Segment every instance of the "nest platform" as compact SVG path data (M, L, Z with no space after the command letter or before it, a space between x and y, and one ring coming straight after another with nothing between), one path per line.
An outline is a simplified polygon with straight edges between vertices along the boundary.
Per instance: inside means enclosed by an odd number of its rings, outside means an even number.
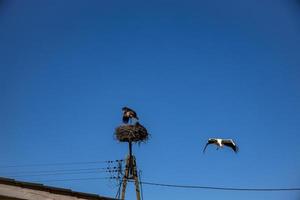
M118 141L123 142L134 142L138 143L145 142L149 139L149 135L146 128L139 124L134 124L136 125L122 125L116 128L115 131L115 137Z

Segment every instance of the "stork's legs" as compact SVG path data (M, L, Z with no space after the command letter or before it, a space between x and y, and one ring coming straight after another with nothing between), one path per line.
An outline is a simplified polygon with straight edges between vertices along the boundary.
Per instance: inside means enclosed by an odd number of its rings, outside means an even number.
M138 120L134 118L129 118L129 124L133 125L133 124L137 122Z

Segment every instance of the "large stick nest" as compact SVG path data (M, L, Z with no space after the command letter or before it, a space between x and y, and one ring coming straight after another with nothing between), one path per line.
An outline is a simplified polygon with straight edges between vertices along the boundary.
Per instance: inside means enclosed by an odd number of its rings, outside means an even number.
M115 131L115 138L121 142L136 142L140 143L141 142L145 142L149 139L149 135L146 128L141 125L138 123L134 124L136 125L122 125L116 128Z

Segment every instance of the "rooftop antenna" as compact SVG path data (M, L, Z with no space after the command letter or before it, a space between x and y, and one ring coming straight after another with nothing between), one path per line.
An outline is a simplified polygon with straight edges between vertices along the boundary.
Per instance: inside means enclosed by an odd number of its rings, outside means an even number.
M130 119L129 124L123 124L115 129L115 135L116 139L120 142L128 142L129 152L125 160L126 163L122 179L122 183L121 200L125 200L125 197L126 189L128 181L132 180L135 184L136 198L137 200L141 200L140 185L137 169L136 160L135 156L133 154L132 148L133 144L138 143L146 142L148 139L149 133L148 135L147 129L140 124L136 119L134 124L132 119L131 121Z

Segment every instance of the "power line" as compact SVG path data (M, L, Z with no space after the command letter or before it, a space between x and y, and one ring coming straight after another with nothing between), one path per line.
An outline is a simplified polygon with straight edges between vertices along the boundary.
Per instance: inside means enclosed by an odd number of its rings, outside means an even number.
M141 191L141 199L143 200L144 199L143 194L143 189L141 177L142 171L139 171L139 180Z
M148 182L142 181L144 182L140 182L141 184L157 186L166 187L180 188L193 189L202 189L215 190L234 191L241 191L258 192L269 192L288 191L300 191L300 188L242 188L224 187L218 187L204 186L186 185L167 184L161 183ZM134 181L130 180L128 181L132 182Z
M122 162L118 162L118 168L117 166L118 170L118 174L117 177L114 177L118 183L118 189L116 194L115 199L120 199L121 191L121 189L124 177L122 178L121 179L122 171L123 166L122 168Z
M270 192L289 191L300 191L300 188L244 188L224 187L217 187L207 186L187 185L168 184L160 183L141 181L139 181L140 184L156 186L165 187L177 188L192 189L202 189L213 190L232 191L239 191L258 192ZM118 177L99 177L101 178L95 177L90 177L86 178L82 178L66 179L52 179L40 180L37 182L51 182L70 181L75 181L94 180L112 179L116 179ZM127 180L130 182L135 182L132 180Z
M115 199L120 199L121 185L122 187L123 178L120 180L119 180L117 193L116 194ZM113 178L115 178L114 176Z
M11 172L7 172L5 173L12 174L17 174L15 175L30 173L45 173L62 172L79 171L96 170L107 170L109 172L111 170L116 170L117 168L115 165L114 167L110 167L94 168L86 168L70 169L62 169L52 170L48 170L32 171L34 170L30 171L23 171Z
M56 182L71 181L78 181L93 180L99 180L110 179L114 179L111 177L102 177L98 178L92 177L88 177L90 178L81 178L65 179L52 179L40 180L36 182Z
M56 166L69 165L73 165L90 164L95 164L104 163L108 163L123 162L123 160L121 159L119 160L112 160L96 161L79 162L71 162L55 163L49 163L33 164L28 164L18 165L14 165L0 166L0 168L11 168L26 167L30 167L47 166Z
M63 175L80 174L86 174L97 173L114 172L118 172L118 170L93 170L93 171L77 172L63 172L53 173L49 173L33 174L29 174L15 175L11 175L9 176L16 177L28 177L45 176L59 175Z

